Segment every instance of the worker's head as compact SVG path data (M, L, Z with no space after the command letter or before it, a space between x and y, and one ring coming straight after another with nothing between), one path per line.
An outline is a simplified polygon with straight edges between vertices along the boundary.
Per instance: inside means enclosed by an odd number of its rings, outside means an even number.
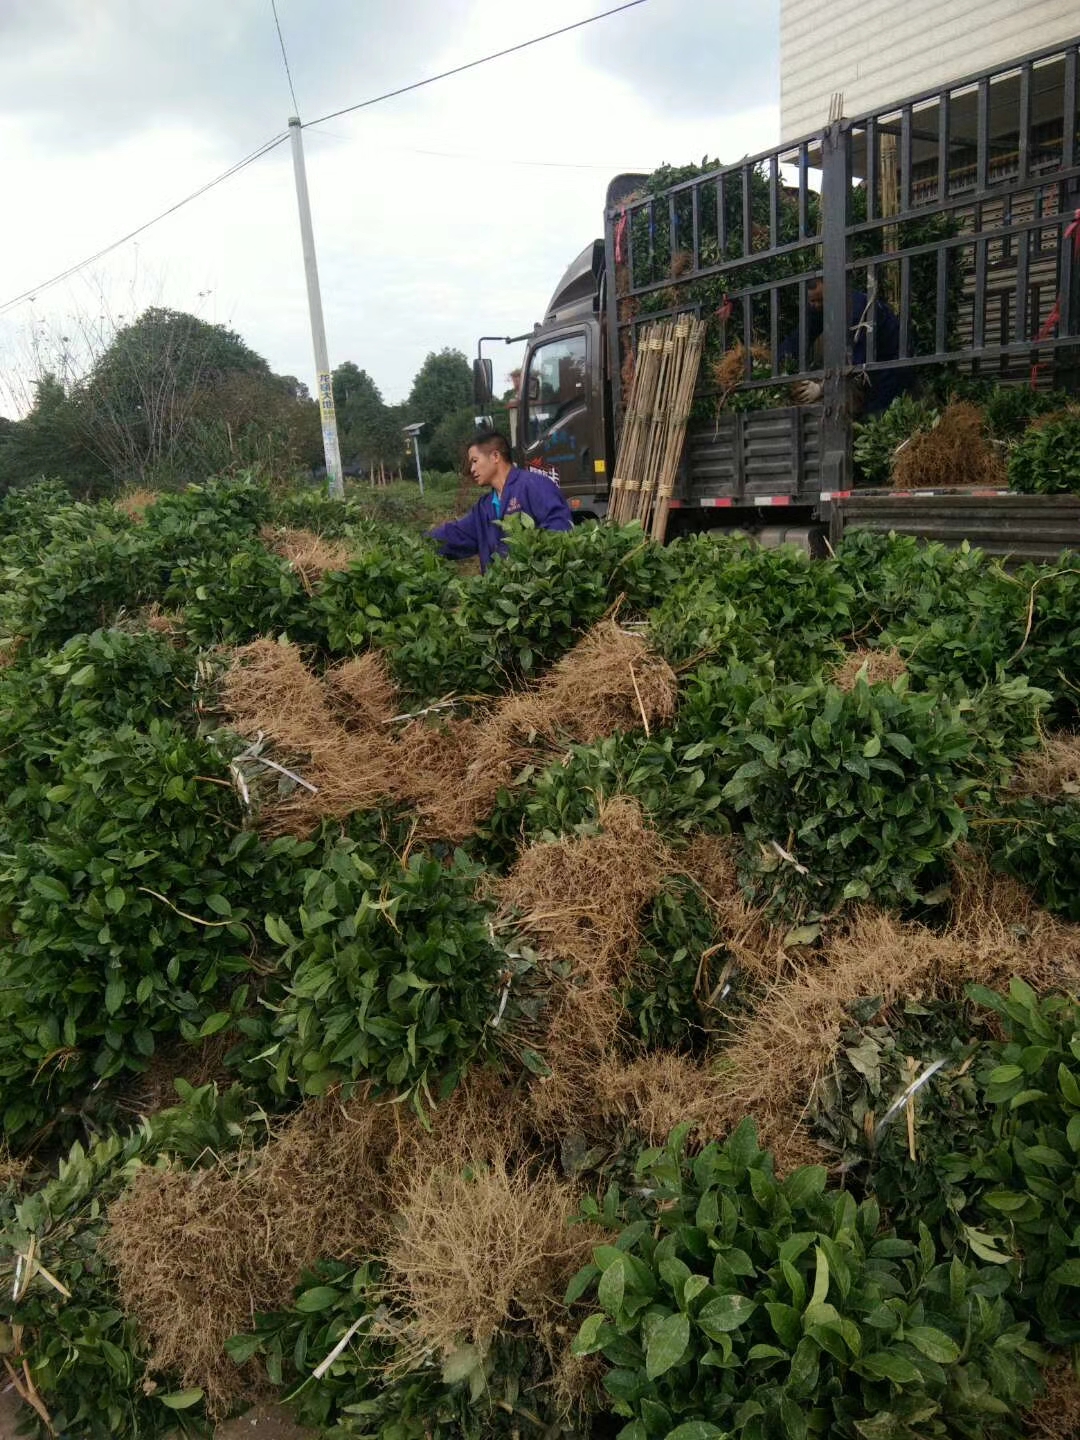
M807 300L810 308L817 310L821 309L823 304L824 284L822 277L818 277L810 282L807 291Z
M493 431L481 431L474 436L468 448L468 462L469 472L474 482L480 486L501 486L512 465L512 455L509 441L503 434Z

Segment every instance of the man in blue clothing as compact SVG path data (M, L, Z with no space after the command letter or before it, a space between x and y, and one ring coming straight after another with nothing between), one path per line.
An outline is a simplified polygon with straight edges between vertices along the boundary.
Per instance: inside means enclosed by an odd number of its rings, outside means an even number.
M556 483L543 473L513 466L510 445L506 437L497 432L480 432L468 449L469 470L475 485L491 488L463 518L443 524L428 532L447 559L464 559L478 554L481 571L485 571L494 555L505 553L506 547L500 522L516 514L528 514L539 528L555 531L569 531L574 527L570 509Z
M897 317L889 305L879 297L871 306L866 292L855 290L849 296L849 322L851 334L851 363L856 369L867 364L867 331L872 325L875 338L875 360L892 361L900 359L900 331ZM912 386L915 372L909 367L862 372L861 383L853 393L854 411L866 415L877 414L887 409L892 400ZM816 358L815 350L823 334L823 283L819 277L808 288L808 326L807 351L812 364ZM815 380L803 380L792 385L792 398L799 404L814 403L822 398L822 383ZM785 337L780 345L779 362L798 361L798 333Z

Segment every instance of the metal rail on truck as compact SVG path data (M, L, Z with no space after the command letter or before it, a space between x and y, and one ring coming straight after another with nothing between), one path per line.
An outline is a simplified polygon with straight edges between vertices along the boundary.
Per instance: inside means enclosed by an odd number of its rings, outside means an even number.
M608 210L605 223L606 325L616 430L623 405L621 376L643 326L660 317L689 311L712 322L694 438L687 447L682 505L754 504L765 494L790 496L792 504L815 505L820 495L853 489L852 429L857 386L870 385L870 399L915 383L928 367L1003 382L1080 388L1080 37L855 117L837 121L822 131L652 193L622 198ZM724 397L720 365L726 359L744 397L785 388L797 377L821 381L824 401L810 420L795 424L785 404L734 415ZM895 317L895 344L885 344L875 303L884 300ZM768 485L752 468L776 467L781 454L788 468L781 484ZM811 304L811 286L825 280L820 311ZM851 314L855 294L868 301L861 318Z

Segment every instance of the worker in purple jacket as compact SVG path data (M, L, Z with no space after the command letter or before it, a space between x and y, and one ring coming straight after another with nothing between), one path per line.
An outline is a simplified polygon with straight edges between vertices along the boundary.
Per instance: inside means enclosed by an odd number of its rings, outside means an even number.
M481 571L485 571L494 555L506 552L500 521L517 514L529 515L538 527L553 531L570 531L573 527L572 514L555 481L541 472L513 466L509 441L499 432L481 432L475 437L468 450L469 471L475 485L491 488L463 518L445 523L428 532L447 559L464 559L478 554Z

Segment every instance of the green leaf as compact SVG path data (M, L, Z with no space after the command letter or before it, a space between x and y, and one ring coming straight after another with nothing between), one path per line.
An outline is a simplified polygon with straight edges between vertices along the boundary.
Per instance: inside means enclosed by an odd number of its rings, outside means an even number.
M1080 1108L1080 1084L1069 1068L1064 1063L1060 1063L1058 1071L1059 1084L1063 1095L1069 1104Z
M293 1302L293 1308L303 1313L310 1313L324 1310L341 1298L338 1290L328 1286L316 1286L303 1291Z
M942 1365L955 1363L959 1359L960 1349L951 1338L936 1328L925 1326L907 1326L904 1332L904 1338L928 1359Z
M711 1338L715 1339L718 1335L736 1330L746 1322L757 1308L756 1302L740 1294L725 1294L715 1298L702 1307L695 1318L696 1324Z
M163 1405L173 1410L181 1410L190 1408L204 1399L204 1392L201 1388L195 1387L179 1392L175 1392L157 1397Z
M230 1024L232 1017L229 1011L216 1012L208 1017L204 1022L199 1031L200 1038L206 1038L222 1031Z
M827 1180L827 1169L823 1166L806 1166L797 1170L784 1182L783 1193L792 1207L804 1208L812 1201L824 1193Z
M466 1344L453 1351L445 1357L442 1364L441 1377L444 1383L451 1385L464 1381L479 1367L483 1365L483 1354L476 1345Z
M106 909L113 913L118 913L123 909L126 899L126 894L122 887L112 887L107 890L105 898Z
M999 1249L997 1239L984 1232L966 1225L963 1228L964 1238L974 1253L981 1259L994 1264L1008 1264L1012 1258L1009 1253Z
M225 1342L224 1348L232 1360L237 1364L244 1364L254 1356L262 1346L264 1337L257 1334L240 1334L229 1337Z
M569 1281L564 1298L564 1304L569 1305L574 1304L586 1291L600 1273L598 1267L592 1264L588 1264L580 1269Z
M683 1423L668 1432L663 1440L715 1440L726 1433L719 1427L707 1421L696 1420Z
M815 1307L822 1305L827 1299L830 1282L830 1272L827 1258L822 1247L817 1246L815 1256L815 1275L814 1288L810 1304Z
M654 1380L680 1362L688 1347L690 1335L690 1320L684 1313L680 1312L668 1316L655 1327L649 1341L646 1356L646 1375L649 1380Z
M621 1255L619 1260L607 1267L601 1276L597 1290L597 1299L602 1308L613 1318L617 1318L622 1307L625 1294L626 1282L625 1260Z
M580 1327L571 1345L572 1353L577 1356L583 1356L592 1354L601 1349L604 1342L600 1337L600 1332L606 1321L605 1315L600 1311L587 1317Z
M218 916L227 917L232 916L232 907L224 895L215 892L207 894L205 898L206 907Z
M854 1366L858 1373L873 1379L888 1379L899 1385L915 1383L921 1380L921 1374L912 1362L901 1356L885 1351L881 1351L865 1357Z
M1065 1262L1050 1272L1049 1278L1059 1284L1069 1286L1080 1287L1080 1259L1073 1259Z
M113 1015L117 1013L124 1001L126 994L126 983L122 975L114 975L109 980L106 986L104 999L106 1014Z
M32 888L45 898L60 903L66 903L70 901L70 894L66 886L61 882L53 877L44 875L33 875L29 882Z

